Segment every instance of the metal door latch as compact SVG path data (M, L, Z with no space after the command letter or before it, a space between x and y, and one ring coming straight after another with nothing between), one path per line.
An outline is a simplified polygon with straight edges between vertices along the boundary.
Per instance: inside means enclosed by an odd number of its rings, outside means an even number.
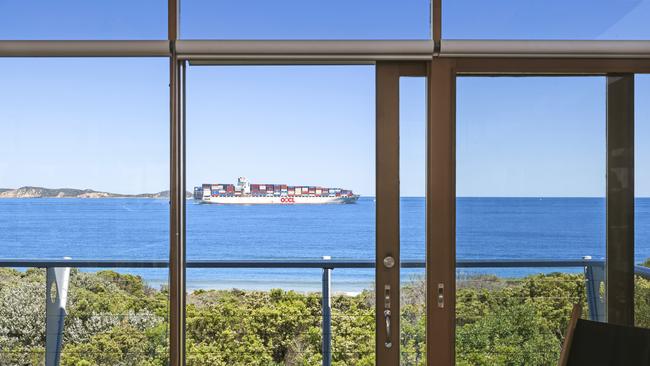
M383 260L383 265L387 268L389 269L394 267L395 263L395 259L391 256L386 256Z

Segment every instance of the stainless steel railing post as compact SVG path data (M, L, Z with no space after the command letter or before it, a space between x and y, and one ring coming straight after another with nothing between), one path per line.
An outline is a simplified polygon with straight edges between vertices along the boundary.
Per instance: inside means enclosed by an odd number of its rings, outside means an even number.
M60 268L47 267L46 272L46 343L45 366L58 366L60 362L61 351L63 338L64 320L65 322L67 297L70 274L70 267L58 267Z
M606 321L605 314L606 314L605 307L604 298L600 293L601 285L605 280L604 264L600 263L590 263L591 257L587 256L582 258L587 262L585 269L586 289L588 306L591 320L603 322Z
M331 273L332 269L327 267L323 267L322 282L322 366L331 366L332 361L331 346L331 291L330 293L331 285ZM323 260L328 260L332 258L324 255Z

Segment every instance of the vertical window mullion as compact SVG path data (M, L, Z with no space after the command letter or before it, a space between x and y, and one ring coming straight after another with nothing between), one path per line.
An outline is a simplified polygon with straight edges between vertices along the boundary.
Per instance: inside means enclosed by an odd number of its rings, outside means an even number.
M455 90L456 78L453 60L440 60L430 61L428 77L427 177L426 208L426 239L427 321L427 363L431 365L447 365L451 366L455 364L455 274L456 269L455 238L455 199L455 103L456 95Z
M168 0L168 40L170 44L170 81L169 85L170 99L170 151L171 155L170 164L170 220L169 285L169 354L171 366L185 366L185 298L186 294L185 271L185 144L184 96L185 90L185 61L179 62L176 52L176 41L179 35L179 0Z
M400 364L400 269L399 178L399 86L400 68L398 62L378 62L376 66L376 257L376 366L396 366ZM392 263L385 261L392 257Z
M607 218L607 242L606 295L607 321L611 323L634 326L634 74L607 75Z

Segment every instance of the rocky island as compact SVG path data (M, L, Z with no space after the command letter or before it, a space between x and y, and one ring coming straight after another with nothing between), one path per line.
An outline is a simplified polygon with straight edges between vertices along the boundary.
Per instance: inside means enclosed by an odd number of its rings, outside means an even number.
M30 186L26 186L15 189L0 188L0 199L3 198L141 198L164 199L169 198L169 191L163 191L155 193L147 193L131 195L132 194L123 194L98 191L90 189L83 189L61 188L52 189L48 188ZM186 197L190 197L193 195L189 192L186 192Z

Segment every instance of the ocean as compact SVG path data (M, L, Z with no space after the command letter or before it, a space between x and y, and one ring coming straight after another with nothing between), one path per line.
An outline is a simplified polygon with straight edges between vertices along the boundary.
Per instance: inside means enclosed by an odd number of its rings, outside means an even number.
M187 202L187 259L321 259L324 255L336 259L374 259L375 226L375 201L367 197L352 205L232 206L197 204L191 200ZM71 257L75 259L166 259L168 255L169 204L166 200L148 199L1 199L0 204L0 257L33 259ZM457 258L462 259L508 259L605 257L605 201L601 198L457 198ZM321 285L321 269L190 269L187 274L188 288L230 288L255 289L284 288L304 291L319 290ZM425 199L419 197L401 199L401 255L403 259L425 260ZM335 269L332 274L333 292L354 292L372 286L375 271L368 269ZM650 257L650 199L640 198L636 202L636 260L640 262ZM163 269L124 269L120 272L140 274L154 287L167 282L167 272ZM492 273L503 276L514 277L554 269L481 269L469 271L459 269L459 273ZM423 271L402 269L402 279L408 280L421 276Z

